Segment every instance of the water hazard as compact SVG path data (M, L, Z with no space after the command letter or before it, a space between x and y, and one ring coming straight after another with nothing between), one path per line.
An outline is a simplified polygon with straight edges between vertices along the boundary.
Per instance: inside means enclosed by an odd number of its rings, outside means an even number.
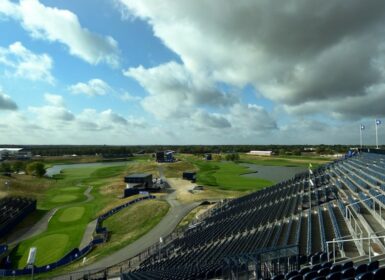
M106 162L86 163L66 164L55 165L47 169L46 172L45 176L52 177L53 175L60 174L61 171L65 169L81 168L88 167L99 167L116 166L125 165L131 163L128 161L122 161L118 162Z

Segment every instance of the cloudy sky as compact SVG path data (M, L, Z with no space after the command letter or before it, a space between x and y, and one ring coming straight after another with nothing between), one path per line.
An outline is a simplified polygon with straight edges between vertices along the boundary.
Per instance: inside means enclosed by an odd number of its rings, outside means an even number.
M365 123L364 144L374 144L375 119L383 119L383 124L378 127L380 145L385 143L385 1L379 0L322 1L312 0L244 0L234 1L212 0L191 1L183 0L19 0L0 0L0 143L5 144L317 144L357 144L359 140L359 125Z

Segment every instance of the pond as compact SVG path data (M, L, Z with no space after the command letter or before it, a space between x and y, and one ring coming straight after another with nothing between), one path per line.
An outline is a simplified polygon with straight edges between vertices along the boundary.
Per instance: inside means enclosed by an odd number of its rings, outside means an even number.
M125 165L130 163L132 162L126 161L121 161L117 162L106 162L86 163L67 164L63 164L55 165L51 167L46 170L45 176L51 177L54 175L60 174L61 171L65 169L81 168L88 167L101 167L116 166Z
M239 164L248 168L245 174L242 174L241 176L254 178L252 177L260 178L272 181L276 183L292 178L296 174L303 172L307 170L307 168L303 167L281 166L267 166L252 164L244 163Z

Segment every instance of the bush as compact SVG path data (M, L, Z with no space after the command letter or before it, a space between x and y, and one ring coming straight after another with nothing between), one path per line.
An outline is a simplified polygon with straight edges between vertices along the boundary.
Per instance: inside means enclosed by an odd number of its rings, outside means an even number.
M29 164L28 164L26 168L26 170L27 174L32 175L34 175L38 177L43 177L46 172L46 170L43 163L39 162L33 162Z
M240 158L238 153L230 153L232 154L227 154L225 158L227 161L238 161Z

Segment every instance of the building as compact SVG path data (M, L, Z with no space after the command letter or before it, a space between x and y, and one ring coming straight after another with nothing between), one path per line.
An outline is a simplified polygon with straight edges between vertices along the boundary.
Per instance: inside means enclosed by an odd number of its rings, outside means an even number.
M124 182L126 183L126 187L128 188L132 187L141 188L150 188L152 187L153 181L152 174L138 173L136 174L134 174L127 176L124 177Z
M174 154L176 152L169 150L165 150L167 151L160 151L156 152L156 156L155 154L156 160L158 162L173 162L175 161Z
M134 174L127 176L124 177L124 182L126 183L126 187L124 191L124 197L132 196L133 195L138 194L141 192L146 192L153 191L159 189L159 187L154 189L153 185L153 181L152 174L138 173L139 174Z
M32 157L32 153L29 151L23 148L0 148L0 160L11 159L21 160L24 159L29 159Z
M164 161L167 162L173 162L175 161L174 156L174 151L167 151L166 150L165 155Z
M160 152L156 152L156 161L159 162L164 162L164 160L165 156L163 151L158 151Z
M255 150L253 151L253 150L248 153L246 154L250 155L263 156L271 156L273 152L271 151L259 151Z
M212 160L212 154L210 153L206 153L205 156L205 160Z
M196 180L196 172L194 171L185 171L187 172L183 172L182 178L186 180L191 180L189 181L195 182Z

